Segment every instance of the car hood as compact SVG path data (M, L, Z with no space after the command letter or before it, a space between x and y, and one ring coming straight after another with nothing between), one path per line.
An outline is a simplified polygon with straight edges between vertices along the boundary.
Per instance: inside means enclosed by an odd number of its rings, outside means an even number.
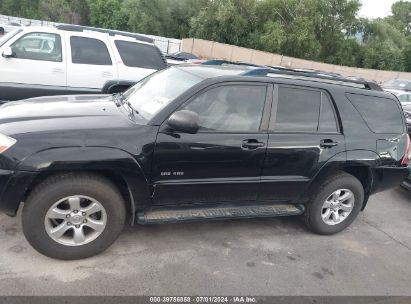
M117 106L110 95L71 95L69 96L59 96L41 97L6 103L0 107L0 133L7 135L49 131L71 130L92 129L126 127L139 122L130 119L128 110L121 106Z

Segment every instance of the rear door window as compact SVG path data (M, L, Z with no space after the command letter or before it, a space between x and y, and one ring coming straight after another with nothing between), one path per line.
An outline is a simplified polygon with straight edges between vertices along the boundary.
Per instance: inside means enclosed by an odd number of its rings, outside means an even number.
M141 43L137 43L133 42L116 40L115 44L117 48L123 62L126 66L158 70L166 68L166 64L161 55L160 51L154 46Z
M274 130L281 132L317 132L318 128L319 117L321 101L321 93L320 91L305 89L294 87L279 86L278 93L278 102Z
M100 65L112 65L112 63L110 55L106 45L103 41L97 39L73 36L70 39L72 59L72 63L77 64Z
M322 133L334 133L338 132L337 121L336 116L330 99L326 94L322 92L321 99L320 121L319 122L319 132Z
M356 109L357 109L372 132L377 133L404 133L404 124L401 111L396 101L386 98L375 97L355 94L347 94L347 97Z

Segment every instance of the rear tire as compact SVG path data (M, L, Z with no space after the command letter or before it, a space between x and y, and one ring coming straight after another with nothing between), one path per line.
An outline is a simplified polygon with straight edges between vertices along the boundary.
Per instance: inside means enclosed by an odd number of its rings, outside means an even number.
M325 235L329 235L337 233L345 229L355 220L362 208L364 200L364 190L363 186L359 180L353 176L344 172L329 177L319 188L309 203L303 216L306 226L312 231L318 234Z
M22 219L24 235L33 248L48 257L65 260L71 260L87 258L103 252L115 241L123 229L125 223L126 211L124 200L113 183L101 176L90 174L75 174L69 173L50 177L39 184L31 193L25 202ZM64 231L61 237L57 230Z

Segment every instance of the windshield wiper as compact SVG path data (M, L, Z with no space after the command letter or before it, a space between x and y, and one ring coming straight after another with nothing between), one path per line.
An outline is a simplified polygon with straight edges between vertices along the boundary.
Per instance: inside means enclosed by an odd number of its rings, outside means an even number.
M123 99L123 104L127 105L129 108L134 118L135 116L136 113L138 116L139 112L139 111L132 106L130 102L125 99Z
M124 98L123 93L116 93L111 96L113 96L113 100L116 105L117 106L121 106L124 102Z
M126 105L129 109L133 117L135 117L135 114L139 115L139 111L133 107L129 101L124 97L123 93L115 93L117 94L113 94L113 99L115 103L117 106Z

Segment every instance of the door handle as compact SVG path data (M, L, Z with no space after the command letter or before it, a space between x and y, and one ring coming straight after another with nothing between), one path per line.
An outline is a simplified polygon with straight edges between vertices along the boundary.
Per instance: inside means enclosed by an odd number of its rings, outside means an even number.
M64 72L62 68L54 68L52 71L53 73L58 74L63 74Z
M265 143L263 142L259 142L258 140L254 139L246 139L248 140L243 140L242 145L242 149L250 150L260 148L265 146Z
M337 146L338 146L338 142L336 142L331 139L324 139L320 141L320 147L325 148L331 148Z
M112 78L113 76L114 75L110 72L103 72L102 75L103 77L108 78Z

